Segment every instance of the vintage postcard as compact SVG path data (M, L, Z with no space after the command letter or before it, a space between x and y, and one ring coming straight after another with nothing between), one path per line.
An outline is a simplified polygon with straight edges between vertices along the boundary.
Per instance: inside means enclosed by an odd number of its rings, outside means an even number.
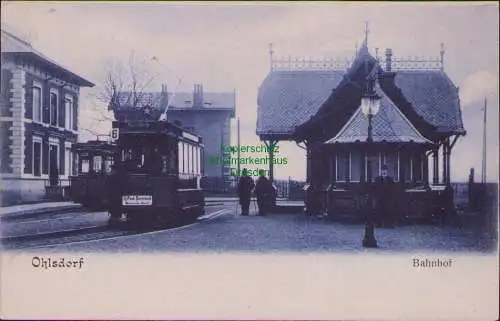
M1 264L0 307L2 319L311 320L497 320L499 312L498 214L499 88L499 10L497 2L444 3L342 2L1 2L0 195Z

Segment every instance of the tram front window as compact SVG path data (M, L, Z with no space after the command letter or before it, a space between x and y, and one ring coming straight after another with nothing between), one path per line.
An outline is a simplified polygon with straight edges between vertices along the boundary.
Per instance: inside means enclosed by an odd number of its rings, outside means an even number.
M145 147L139 147L123 148L121 151L121 158L125 172L144 174L159 175L172 173L172 168L168 165L171 163L169 157L171 153L167 150L158 146L149 146Z

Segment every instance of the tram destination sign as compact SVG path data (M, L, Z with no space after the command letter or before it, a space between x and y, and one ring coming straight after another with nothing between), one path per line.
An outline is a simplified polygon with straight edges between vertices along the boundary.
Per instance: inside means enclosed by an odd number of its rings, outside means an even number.
M122 198L122 205L141 206L145 206L152 205L152 195L123 195Z

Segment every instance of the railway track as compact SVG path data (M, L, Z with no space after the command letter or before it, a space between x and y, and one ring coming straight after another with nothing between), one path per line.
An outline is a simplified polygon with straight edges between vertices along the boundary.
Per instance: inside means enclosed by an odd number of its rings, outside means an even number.
M31 211L21 214L17 213L5 214L0 217L0 222L9 222L37 218L51 217L55 215L74 213L80 213L89 212L85 208L78 206L69 206L55 209L53 208L43 209L39 209L35 211Z
M32 233L7 236L0 238L0 243L4 250L20 250L33 249L72 243L80 243L101 240L118 238L128 236L136 236L154 232L167 231L191 226L203 221L213 220L228 211L222 209L217 211L206 214L197 219L176 223L157 225L133 226L129 223L124 221L112 226L104 223L100 225L87 226L75 228L57 230L39 233Z

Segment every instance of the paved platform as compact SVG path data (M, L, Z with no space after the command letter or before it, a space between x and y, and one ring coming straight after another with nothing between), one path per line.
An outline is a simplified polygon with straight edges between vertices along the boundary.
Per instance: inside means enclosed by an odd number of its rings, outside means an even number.
M13 215L22 215L34 213L39 213L52 211L67 210L76 209L81 208L81 205L73 202L40 202L42 203L28 204L24 204L4 207L0 207L0 217L5 217Z
M41 203L15 205L4 207L0 207L0 217L3 217L15 215L22 215L55 211L62 211L76 209L74 210L81 208L81 205L73 202L40 202ZM299 201L291 201L284 199L277 199L277 206L283 209L278 212L288 211L295 212L292 208L303 208L303 202ZM207 205L211 205L235 202L239 202L237 197L206 197L205 201ZM256 202L255 198L252 198L252 202Z
M493 238L484 237L484 234L474 230L449 227L412 225L393 228L375 228L375 235L379 249L367 249L361 246L365 231L364 224L344 224L330 221L323 217L308 217L302 214L291 214L287 215L271 214L264 216L256 216L255 210L251 207L249 216L236 215L234 206L226 206L226 212L213 220L203 221L177 229L163 230L133 236L88 242L67 244L44 248L45 251L79 252L83 251L92 253L105 252L118 252L141 253L149 252L218 253L228 252L241 253L353 253L361 252L378 253L420 253L424 252L450 253L464 252L493 253Z

